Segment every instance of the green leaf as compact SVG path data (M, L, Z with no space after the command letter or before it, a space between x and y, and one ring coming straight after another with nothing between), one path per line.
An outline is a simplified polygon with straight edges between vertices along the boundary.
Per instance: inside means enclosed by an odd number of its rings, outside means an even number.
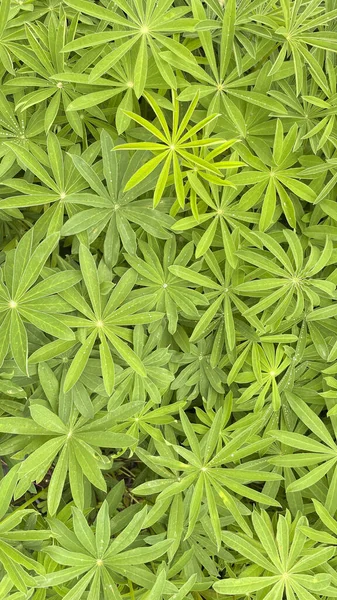
M29 321L39 329L57 338L64 340L72 340L75 338L74 334L71 329L64 324L60 318L50 314L45 314L28 308L23 304L20 308L19 312L25 320Z
M144 525L147 513L147 507L145 506L140 510L133 516L131 520L125 527L121 533L112 541L106 554L107 559L108 558L116 556L129 546L135 541L138 536Z
M209 278L190 269L185 267L173 265L169 267L169 271L174 275L187 281L193 283L197 285L216 290L220 290L220 286Z
M309 407L303 400L293 393L287 392L287 399L292 409L308 428L320 439L328 445L331 449L335 450L336 446L331 436L326 428L322 422L319 418Z
M68 466L68 451L66 447L64 447L61 452L50 481L48 492L48 496L47 501L48 511L51 516L54 516L58 508L61 501L64 486L67 474Z
M110 341L113 346L120 355L135 372L144 377L146 376L146 371L144 365L140 359L131 348L110 329L108 327L104 327L104 332Z
M234 579L232 578L216 582L213 586L216 592L223 594L248 594L265 588L277 583L279 580L279 576L264 576L262 577L247 577Z
M57 246L59 239L59 233L53 233L45 238L37 247L32 254L26 266L17 288L15 296L16 299L20 299L23 295L35 282L39 276L49 256Z
M48 173L35 157L25 148L13 142L6 142L6 145L13 151L16 156L24 165L27 168L40 180L49 188L53 190L56 194L58 191L57 186Z
M206 311L203 315L194 329L190 338L190 341L194 342L204 337L206 330L221 306L224 299L224 295L222 293L211 305Z
M117 89L99 91L86 94L72 101L67 107L67 111L78 111L90 108L98 105L112 98L120 93L120 88L115 88Z
M322 479L330 470L336 463L336 459L331 459L323 464L316 467L310 471L305 475L296 481L290 484L287 489L288 492L293 492L300 491L307 488L312 486Z
M122 566L127 566L127 567L140 564L144 564L148 562L151 562L163 555L168 550L172 543L172 540L165 540L150 547L146 547L138 548L123 552L109 560L110 564L118 568L118 567Z
M112 394L114 388L115 382L115 371L113 359L111 355L110 349L106 340L105 336L101 336L100 351L100 358L103 378L105 389L109 396Z
M67 392L73 387L80 377L87 363L92 349L96 340L96 331L93 331L88 337L77 352L75 356L68 371L64 381L64 391Z
M124 188L124 192L132 189L138 184L148 177L154 170L168 155L168 151L164 151L151 159L136 171L128 181ZM116 146L115 149L123 149Z
M16 363L19 368L24 374L28 374L28 340L26 331L24 325L20 316L17 310L13 309L11 313L10 336L10 343L13 357Z
M148 56L147 53L147 43L146 36L142 36L134 68L134 88L136 96L140 97L143 93L147 77Z
M10 505L11 500L14 493L18 478L18 466L15 466L3 477L0 483L0 494L1 492L0 501L0 520L4 517L7 512Z
M82 244L80 246L79 254L81 270L83 277L95 315L99 319L101 315L101 310L100 293L98 276L95 262L91 253L87 247Z
M108 72L125 54L130 51L135 44L139 38L139 34L134 37L123 43L112 51L98 62L92 70L89 76L89 82L92 83L96 81L100 77L104 74Z
M236 2L233 0L229 0L226 5L223 18L221 38L220 51L220 76L222 80L225 77L229 63L230 63L234 39L235 28L236 14Z
M281 103L266 95L258 92L252 91L247 92L239 90L234 90L230 89L229 92L231 94L235 97L257 106L269 112L283 115L287 114L287 110Z
M110 539L110 530L109 507L107 501L104 501L97 515L96 522L96 526L95 539L97 555L100 557L102 557L108 547Z
M106 491L106 483L101 473L100 464L97 457L90 452L87 446L84 442L79 441L75 440L77 441L73 441L73 447L75 456L77 461L83 472L83 473L90 483L102 491Z

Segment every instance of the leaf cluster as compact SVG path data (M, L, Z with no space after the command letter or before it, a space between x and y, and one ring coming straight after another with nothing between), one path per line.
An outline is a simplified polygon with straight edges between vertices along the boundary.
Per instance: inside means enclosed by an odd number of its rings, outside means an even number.
M0 0L0 600L327 600L337 597L337 301L337 9L334 0Z

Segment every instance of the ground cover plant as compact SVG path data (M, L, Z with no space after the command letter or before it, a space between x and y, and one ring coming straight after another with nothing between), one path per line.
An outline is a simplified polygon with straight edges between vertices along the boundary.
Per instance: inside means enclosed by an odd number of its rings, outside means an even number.
M337 6L335 0L0 0L0 600L308 600L337 598L337 122Z

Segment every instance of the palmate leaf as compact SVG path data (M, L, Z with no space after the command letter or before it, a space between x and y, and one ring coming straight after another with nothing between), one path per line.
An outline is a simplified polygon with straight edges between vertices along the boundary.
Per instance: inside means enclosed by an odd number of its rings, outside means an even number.
M44 572L42 565L14 547L17 532L13 530L28 516L35 512L32 510L20 510L17 514L8 512L18 479L18 466L12 468L6 476L2 478L0 485L1 497L1 503L0 512L1 516L0 525L0 561L4 570L12 585L18 590L23 593L27 592L28 587L34 584L34 580L29 570L40 574ZM37 540L47 540L50 536L49 530L40 530L38 534L34 531L25 529L25 531L22 535L22 541Z
M122 246L131 254L135 254L137 245L136 236L131 224L140 225L149 233L163 239L168 237L167 229L172 225L173 219L156 211L151 208L151 203L139 201L139 195L155 187L155 179L152 175L148 181L136 186L133 192L123 193L122 187L125 181L125 177L129 171L133 172L137 170L141 157L134 157L128 165L123 156L119 156L113 152L114 143L111 137L104 130L101 135L103 166L103 172L106 183L106 188L102 183L94 170L85 158L73 157L75 167L96 195L91 195L91 204L95 208L90 208L84 212L74 213L63 227L62 231L64 235L77 235L82 239L80 234L86 230L99 232L107 226L107 238L104 248L105 260L109 265L116 261L115 256L119 249L117 242L111 245L111 238L119 235ZM77 194L77 201L87 204L87 196ZM98 206L105 210L98 211Z
M60 236L56 233L49 236L34 249L32 245L31 229L20 241L16 249L12 250L12 254L4 268L5 276L3 285L2 312L6 314L4 323L9 332L6 336L17 365L23 373L27 373L28 345L28 340L25 323L31 323L39 329L57 338L68 340L74 339L74 334L62 321L62 316L52 315L53 310L57 313L67 312L69 304L60 302L54 292L59 292L71 287L81 279L81 274L77 272L57 273L51 276L51 282L46 279L37 283L39 279L45 263L50 255L56 247ZM2 361L8 352L8 346L3 346Z
M70 216L75 216L77 209L77 204L82 202L86 206L96 206L107 209L110 205L103 199L88 195L84 198L80 193L85 186L82 179L74 173L70 158L62 150L60 142L53 132L49 132L47 140L48 155L41 150L38 157L43 159L41 165L32 151L18 143L11 143L11 148L20 164L31 171L42 185L31 183L13 178L7 179L6 184L12 189L19 191L21 195L13 195L2 200L4 209L8 208L45 206L51 204L44 212L36 225L37 237L43 238L48 234L59 232L62 228L65 212ZM83 153L83 159L87 159L90 165L97 152L90 150Z
M270 152L266 157L256 148L257 157L253 156L248 149L242 145L237 145L237 149L242 159L246 161L256 171L247 171L234 175L230 179L235 185L251 185L255 186L240 200L239 207L245 209L249 208L260 200L262 193L265 192L260 220L260 231L266 231L272 224L276 205L276 193L279 197L282 209L290 226L294 228L296 220L293 204L289 195L289 190L308 202L314 202L316 194L308 185L298 180L297 168L291 168L296 162L297 156L293 151L297 133L297 128L295 124L283 140L283 124L278 120L275 133L274 146L279 149L272 156Z
M164 486L156 501L161 502L181 492L185 492L193 484L194 489L191 499L187 537L191 534L195 526L200 510L204 487L206 488L208 498L213 498L213 493L222 500L240 527L249 534L249 528L240 514L235 498L232 493L271 505L276 505L273 499L250 489L240 482L274 479L274 474L253 471L244 473L231 468L230 464L235 461L235 452L240 453L240 448L244 443L244 436L247 441L247 433L245 429L238 440L231 440L227 447L219 450L218 441L219 429L223 416L219 413L206 437L199 442L192 426L185 414L181 410L180 415L182 426L190 447L191 451L179 446L173 445L174 452L166 456L160 453L165 449L161 448L162 444L157 444L159 456L146 456L150 468L160 465L174 472L180 472L177 482L171 471L166 471L171 477L162 481ZM210 502L209 509L214 533L217 537L217 543L220 544L216 513L217 509L215 500ZM153 493L150 486L143 484L136 488L137 494L146 495ZM200 444L205 445L206 439L208 444L204 453L202 454ZM183 462L174 458L176 453L188 462ZM248 444L247 453L252 453ZM256 430L261 426L258 422ZM262 441L262 447L266 444ZM144 460L142 452L140 456ZM242 449L243 455L246 450Z
M223 533L223 541L242 555L252 564L256 563L261 567L263 575L258 577L231 578L216 582L213 587L217 592L225 594L238 594L251 593L265 588L269 588L267 596L281 598L284 593L287 598L296 597L300 599L306 597L310 597L310 591L323 591L329 587L331 580L330 576L322 573L311 576L311 571L323 564L334 554L334 548L330 547L313 549L310 556L302 555L306 538L302 531L296 531L296 526L302 527L306 521L305 517L300 517L299 521L292 524L289 513L284 517L280 515L275 536L270 519L266 512L254 512L252 518L259 543L254 545L251 540L243 538L245 536L228 533Z
M335 451L336 445L329 432L316 414L310 409L306 405L301 399L294 395L288 393L287 398L291 407L308 429L314 433L322 442L319 442L298 434L287 433L283 434L282 432L272 434L281 439L285 435L282 442L288 445L291 444L293 448L305 449L309 453L313 452L314 464L319 465L314 467L308 472L303 475L300 479L291 483L289 487L289 491L297 491L305 489L312 486L323 477L332 469L334 473L335 462ZM326 508L333 513L336 505L335 490L335 482L336 476L333 474L327 495L326 502ZM296 453L287 457L287 467L296 463ZM280 464L281 460L274 458L272 462Z
M90 592L94 589L98 592L103 587L106 575L114 581L114 574L118 575L121 569L126 568L127 575L133 582L135 576L130 568L155 560L163 555L171 545L171 541L169 540L149 546L130 550L126 550L137 537L144 526L146 515L146 506L131 519L125 514L127 521L124 531L111 540L109 515L107 502L104 502L97 516L95 534L93 532L82 513L78 509L73 509L74 533L70 532L64 523L56 519L51 520L51 527L53 535L61 544L60 546L49 546L44 550L50 557L67 567L75 564L75 569L71 567L64 569L62 573L53 573L37 578L37 586L41 588L66 582L73 579L77 574L75 570L79 565L82 574L87 573L81 580L81 588L77 583L76 587L83 592L91 581ZM67 540L62 548L62 542L65 535L71 539L71 551ZM169 583L163 586L166 592L170 590ZM72 597L72 591L68 591L68 598ZM138 578L143 568L141 566L138 571Z
M145 376L146 372L141 360L122 338L129 340L129 330L123 330L124 326L155 322L163 317L161 312L138 312L149 305L149 300L145 298L133 301L131 300L122 307L120 306L129 294L135 282L133 275L126 273L108 299L105 297L103 307L97 269L94 260L88 249L82 244L80 252L80 262L84 280L92 308L83 300L79 292L69 294L65 291L62 296L75 308L79 309L87 317L81 319L69 316L67 320L69 324L74 326L78 324L89 329L89 334L78 351L67 373L64 384L64 392L69 391L76 383L84 370L97 337L102 340L104 351L104 360L102 364L103 376L107 391L111 393L113 388L113 376L111 372L113 360L108 340L119 355L125 360L128 365L140 375ZM150 306L154 305L154 298L150 297Z
M15 494L20 497L25 490L29 488L32 481L41 481L54 460L56 465L51 480L48 501L48 509L51 514L55 514L61 499L61 494L67 473L69 470L70 486L75 485L75 480L81 481L81 488L77 493L73 491L76 502L81 498L80 505L82 505L84 491L83 486L82 473L91 484L105 490L106 485L100 469L104 469L104 461L94 448L121 447L130 445L137 440L128 435L115 434L106 430L95 429L95 440L92 439L90 432L77 418L75 413L70 423L66 425L59 416L43 406L36 405L31 408L31 419L11 418L4 418L0 423L0 431L21 436L38 435L41 441L40 448L28 450L29 456L21 464L18 475L19 482ZM42 439L46 436L47 440Z
M198 318L199 314L197 308L199 304L206 305L207 301L201 294L188 288L186 284L169 271L171 266L186 265L193 251L193 244L187 244L181 252L176 256L176 244L174 238L170 238L165 244L159 255L148 245L143 242L139 241L139 247L144 257L144 260L139 258L127 255L125 257L130 266L138 273L137 285L142 288L131 293L132 297L139 297L145 294L156 300L155 306L157 310L165 312L168 320L168 329L171 334L176 331L179 313L183 312L193 319Z
M172 99L174 114L173 130L170 132L161 108L150 94L146 93L146 98L154 111L163 131L142 117L130 112L126 114L142 126L159 141L159 143L145 142L130 143L116 146L115 150L128 150L147 149L157 154L137 171L129 180L125 187L125 192L149 176L156 167L165 160L164 166L155 188L154 197L154 207L160 201L167 183L172 160L173 172L173 177L179 205L183 208L185 200L183 180L184 176L180 166L180 160L184 160L190 168L196 166L202 169L221 176L221 172L215 163L197 157L192 153L188 152L189 146L189 140L193 140L193 147L218 144L224 141L213 137L206 141L194 139L196 134L219 115L214 114L207 117L184 133L199 98L198 92L191 103L182 121L178 125L179 115L179 103L172 91Z

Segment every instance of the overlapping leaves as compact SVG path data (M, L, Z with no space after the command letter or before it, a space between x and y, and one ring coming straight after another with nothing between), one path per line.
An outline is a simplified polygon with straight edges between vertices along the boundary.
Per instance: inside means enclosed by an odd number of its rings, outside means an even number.
M0 11L0 599L66 600L210 600L214 597L257 600L326 600L337 597L336 556L337 317L336 102L337 11L333 0L99 0L1 0Z

